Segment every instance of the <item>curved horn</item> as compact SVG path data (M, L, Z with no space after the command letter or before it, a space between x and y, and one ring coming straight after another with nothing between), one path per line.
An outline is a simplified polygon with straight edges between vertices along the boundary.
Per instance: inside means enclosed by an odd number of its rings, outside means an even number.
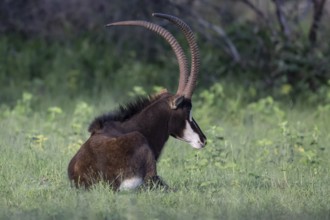
M172 49L174 52L178 61L179 65L180 72L178 89L176 93L176 94L181 95L185 94L184 93L185 85L187 81L188 77L188 70L187 59L184 53L182 48L172 34L168 31L162 27L156 24L151 23L146 21L132 20L134 21L123 21L111 23L106 25L106 27L113 26L141 26L150 30L156 33L161 36L171 45Z
M191 29L185 22L178 18L174 16L160 13L153 13L152 15L156 17L158 17L166 19L178 26L184 34L188 42L191 54L191 69L189 79L185 88L184 93L185 97L191 99L191 97L196 86L197 77L199 72L200 60L200 58L198 46L195 38L193 33Z

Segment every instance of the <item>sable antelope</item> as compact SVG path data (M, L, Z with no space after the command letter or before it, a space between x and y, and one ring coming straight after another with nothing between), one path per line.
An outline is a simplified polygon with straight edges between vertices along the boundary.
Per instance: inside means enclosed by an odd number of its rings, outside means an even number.
M191 70L189 74L187 59L180 45L170 32L158 25L145 21L134 20L111 23L105 26L141 26L154 32L163 37L171 46L178 60L180 73L178 88L176 94L171 94L167 90L155 95L137 99L113 112L97 117L89 126L90 137L81 147L69 163L68 170L69 179L73 182L76 187L82 186L87 188L97 181L104 180L110 184L116 190L134 189L142 184L167 187L165 183L157 176L156 163L166 142L170 136L189 143L192 147L200 149L205 146L207 139L192 116L192 105L191 98L196 85L196 81L199 69L199 50L193 34L189 26L178 18L170 15L155 13L152 15L169 20L180 28L188 42L191 54Z

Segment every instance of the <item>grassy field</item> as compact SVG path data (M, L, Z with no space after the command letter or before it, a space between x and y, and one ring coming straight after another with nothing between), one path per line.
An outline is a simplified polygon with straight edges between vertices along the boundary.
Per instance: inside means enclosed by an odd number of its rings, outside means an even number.
M115 107L114 101L105 96L99 100L85 99L63 102L59 102L58 106L53 106L50 100L41 100L26 92L14 107L1 106L0 119L0 219L330 219L330 150L329 146L330 138L330 107L326 105L313 108L304 108L296 106L287 107L279 104L270 97L245 105L234 105L238 100L227 100L221 106L214 105L210 110L213 97L206 93L198 95L201 101L210 102L207 107L197 102L195 108L195 115L208 138L208 144L204 150L194 150L187 144L171 139L167 144L158 165L159 175L175 190L168 192L157 190L113 193L105 184L96 185L91 191L78 190L70 187L66 172L69 161L84 141L88 138L87 127L90 121L99 114Z

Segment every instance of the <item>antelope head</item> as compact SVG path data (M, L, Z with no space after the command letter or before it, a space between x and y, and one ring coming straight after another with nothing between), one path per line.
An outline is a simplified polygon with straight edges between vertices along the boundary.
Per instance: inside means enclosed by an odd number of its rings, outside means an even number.
M130 21L123 21L111 23L106 25L107 27L112 26L141 26L154 32L163 37L171 46L175 54L179 64L179 69L180 71L178 88L176 94L171 94L166 91L158 97L164 97L159 101L166 101L168 104L168 109L170 116L168 124L168 134L175 138L189 143L193 147L198 149L203 148L206 144L206 137L192 116L192 95L196 86L197 77L198 75L200 62L199 51L196 40L192 31L188 25L180 19L174 16L158 13L153 13L153 16L163 18L168 20L180 28L188 42L191 54L191 68L189 72L187 59L182 48L172 34L162 27L156 24L145 21L136 20Z

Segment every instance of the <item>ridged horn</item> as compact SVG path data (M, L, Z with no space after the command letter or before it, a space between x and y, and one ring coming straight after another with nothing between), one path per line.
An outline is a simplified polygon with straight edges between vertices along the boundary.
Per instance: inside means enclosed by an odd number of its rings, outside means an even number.
M184 34L188 42L191 54L191 69L189 78L185 88L184 93L185 97L191 99L194 90L196 86L197 79L199 71L200 63L200 58L198 46L195 38L194 34L191 29L185 22L178 18L174 16L160 13L152 13L153 16L166 19L178 26L180 29Z
M171 33L162 27L156 24L145 21L135 20L131 20L133 21L123 21L111 23L106 25L106 27L115 26L140 26L150 30L156 33L164 38L171 46L171 47L175 54L178 61L180 73L179 79L179 83L178 88L176 94L179 95L183 95L184 93L185 85L188 78L188 72L189 72L187 63L187 59L182 48L179 44L178 42Z

